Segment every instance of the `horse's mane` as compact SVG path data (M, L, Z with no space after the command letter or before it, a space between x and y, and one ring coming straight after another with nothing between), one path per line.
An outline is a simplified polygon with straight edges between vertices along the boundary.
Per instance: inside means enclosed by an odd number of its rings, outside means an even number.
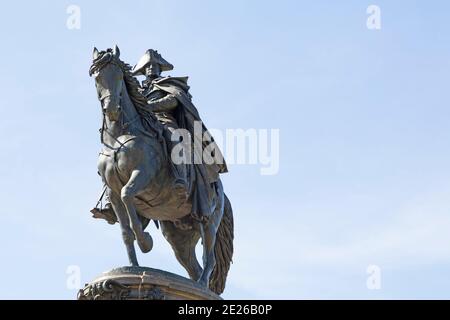
M148 130L154 131L160 135L162 133L163 127L161 123L157 119L153 113L149 109L147 103L147 98L142 93L142 88L138 80L131 74L132 67L118 58L114 56L112 49L106 49L108 50L99 52L98 57L93 62L88 73L91 75L101 70L105 66L110 63L113 63L120 67L124 76L124 80L128 94L138 113L141 117L142 122L145 128Z

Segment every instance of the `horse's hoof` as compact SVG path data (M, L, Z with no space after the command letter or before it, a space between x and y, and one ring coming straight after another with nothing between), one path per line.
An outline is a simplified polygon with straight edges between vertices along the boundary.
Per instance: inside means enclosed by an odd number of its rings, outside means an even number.
M147 252L151 251L151 250L153 246L153 242L152 238L148 232L144 232L143 234L143 238L138 241L138 246L139 244L140 249L143 253L147 253Z

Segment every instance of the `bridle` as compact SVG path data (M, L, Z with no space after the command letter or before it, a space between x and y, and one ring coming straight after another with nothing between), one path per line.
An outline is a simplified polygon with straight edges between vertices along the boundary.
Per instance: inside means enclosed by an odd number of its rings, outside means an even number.
M105 93L105 94L98 97L99 100L102 107L102 111L103 117L102 126L99 130L101 143L106 147L112 150L116 151L122 147L129 141L134 139L134 137L129 139L122 143L112 134L107 126L106 119L106 110L103 109L103 100L113 95L108 88ZM125 122L123 109L121 110L120 117L120 126L121 133L127 130L128 127L135 122L141 119L141 117L139 114L135 117L129 121ZM95 73L100 71L107 63L116 65L120 66L115 60L110 58L103 61L96 62L99 64L94 67L91 67L90 73L91 75ZM115 141L121 145L117 149L105 144L103 136L105 132ZM155 136L150 134L147 131L138 129L143 134L152 138ZM120 108L122 101L122 90L119 95L119 99L118 103Z
M103 109L103 103L104 99L112 96L108 89L108 93L98 98L101 104L103 117L102 126L99 130L101 143L108 148L113 150L117 150L125 145L129 141L134 139L134 137L129 139L124 142L120 142L110 131L107 126L106 121L106 110ZM130 120L126 122L124 120L124 113L122 109L120 112L120 129L122 133L133 123L140 119L139 115ZM103 137L105 132L113 139L120 144L120 147L116 149L104 143L104 139ZM121 110L122 94L122 90L119 95L119 99L118 104Z

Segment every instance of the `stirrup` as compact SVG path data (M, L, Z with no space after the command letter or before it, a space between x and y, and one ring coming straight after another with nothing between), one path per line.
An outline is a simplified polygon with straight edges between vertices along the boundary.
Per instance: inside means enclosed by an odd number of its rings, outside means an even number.
M98 219L103 219L107 221L108 223L113 225L117 222L117 218L111 206L112 205L109 205L102 209L100 209L96 207L89 211L93 214L92 217Z

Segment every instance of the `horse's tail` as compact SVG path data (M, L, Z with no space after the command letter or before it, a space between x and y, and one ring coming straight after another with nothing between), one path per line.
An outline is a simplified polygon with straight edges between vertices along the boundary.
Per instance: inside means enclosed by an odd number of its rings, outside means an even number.
M227 276L232 260L233 250L234 228L233 214L231 204L229 200L225 195L224 211L223 216L217 231L214 251L216 263L210 279L209 288L214 292L220 295L224 290Z

